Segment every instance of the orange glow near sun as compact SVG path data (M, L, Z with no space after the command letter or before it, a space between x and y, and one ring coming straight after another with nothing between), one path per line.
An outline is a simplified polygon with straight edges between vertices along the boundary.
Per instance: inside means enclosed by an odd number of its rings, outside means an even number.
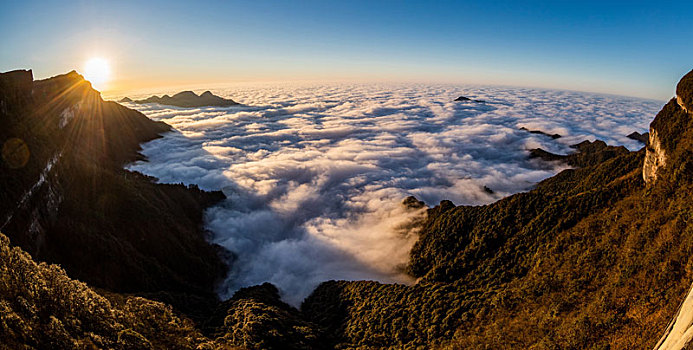
M83 74L86 80L90 81L95 89L100 90L104 89L109 81L111 77L111 71L109 63L107 60L99 57L95 57L90 59L85 63L84 68Z

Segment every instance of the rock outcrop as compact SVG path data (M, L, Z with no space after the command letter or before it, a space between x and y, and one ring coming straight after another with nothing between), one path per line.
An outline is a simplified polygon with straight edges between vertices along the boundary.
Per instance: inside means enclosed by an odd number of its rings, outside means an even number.
M672 157L683 160L681 152L687 152L686 144L688 129L693 118L689 111L693 101L693 70L683 77L676 87L677 96L669 101L657 115L650 126L649 141L646 150L645 162L643 168L643 178L649 185L661 178L660 173L666 169ZM681 169L671 169L670 175L681 175ZM677 167L684 166L688 162L674 161Z
M665 167L667 160L666 153L662 147L657 131L651 128L650 129L649 136L643 168L643 178L646 183L652 183L657 180L657 173L659 169Z
M230 99L226 99L212 94L210 91L206 91L199 96L191 91L183 91L172 96L166 95L160 97L158 96L152 96L146 99L134 101L127 97L120 100L120 102L132 102L140 104L147 103L156 103L164 105L168 105L182 107L201 107L208 106L225 107L238 105L238 103Z

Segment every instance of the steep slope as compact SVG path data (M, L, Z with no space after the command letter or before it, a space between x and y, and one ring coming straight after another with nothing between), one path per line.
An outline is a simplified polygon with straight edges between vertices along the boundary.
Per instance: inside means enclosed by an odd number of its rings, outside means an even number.
M214 284L226 271L219 255L219 249L206 243L202 226L202 210L224 196L219 192L207 193L193 187L154 184L153 179L121 169L123 165L138 158L139 144L157 137L171 128L166 124L152 121L140 113L113 102L105 102L88 82L74 72L41 81L33 81L31 71L16 71L0 74L0 120L4 126L0 132L0 141L3 145L0 176L0 194L3 199L0 204L0 228L14 244L21 247L38 260L59 263L72 277L112 291L146 294L172 303L190 313L215 302Z
M693 119L674 98L665 106L652 123L650 141L655 134L660 145L650 142L647 149L636 152L614 149L592 149L565 160L581 168L565 171L540 183L534 190L509 197L487 206L471 207L444 202L430 210L419 240L412 249L409 271L421 280L414 286L386 285L373 282L330 282L322 284L301 306L310 321L326 326L334 346L342 348L410 348L435 345L442 348L611 349L644 349L653 348L683 299L693 277L693 197ZM679 101L693 94L685 88L690 72L679 86ZM665 159L652 169L646 158Z

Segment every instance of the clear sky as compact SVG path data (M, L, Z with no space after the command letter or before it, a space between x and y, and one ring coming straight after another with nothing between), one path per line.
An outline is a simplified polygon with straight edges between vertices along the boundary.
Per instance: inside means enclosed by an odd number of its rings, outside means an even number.
M38 79L84 67L90 57L103 57L110 62L113 79L106 89L123 90L174 85L256 81L316 80L397 81L497 84L582 90L664 99L673 96L675 82L693 67L693 2L581 1L327 1L99 1L0 1L0 32L3 38L0 53L0 71L31 67Z

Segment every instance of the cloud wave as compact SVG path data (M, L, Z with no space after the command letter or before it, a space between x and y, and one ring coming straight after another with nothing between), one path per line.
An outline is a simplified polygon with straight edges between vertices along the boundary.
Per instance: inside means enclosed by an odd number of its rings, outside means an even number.
M131 164L129 168L158 178L161 182L195 184L210 190L223 189L229 199L205 212L207 227L213 234L212 240L238 255L220 294L226 298L239 288L268 281L279 287L286 301L296 305L322 281L333 279L371 279L386 282L412 283L401 271L417 235L405 226L422 212L405 208L399 203L411 194L431 205L448 198L457 204L485 204L526 189L561 170L527 160L528 150L539 146L553 152L570 153L569 145L588 139L599 139L634 150L643 146L625 136L633 131L644 132L662 102L578 92L478 86L325 84L321 85L281 85L239 86L212 92L245 104L239 107L182 109L157 105L130 105L154 119L167 122L178 130L142 146L148 161ZM558 139L522 131L520 127L563 135ZM487 101L483 103L453 101L459 94Z

